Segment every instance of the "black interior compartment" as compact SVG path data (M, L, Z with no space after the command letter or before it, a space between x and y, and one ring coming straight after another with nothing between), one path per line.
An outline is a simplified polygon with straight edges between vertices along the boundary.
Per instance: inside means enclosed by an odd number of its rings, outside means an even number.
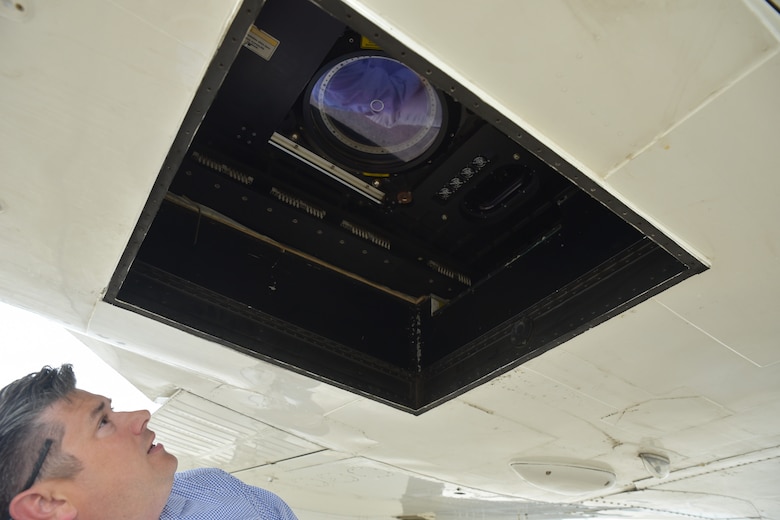
M247 1L198 93L110 287L107 300L268 361L416 414L423 412L534 357L701 270L704 266L516 125L496 117L492 110L396 41L336 1L269 0L261 6Z

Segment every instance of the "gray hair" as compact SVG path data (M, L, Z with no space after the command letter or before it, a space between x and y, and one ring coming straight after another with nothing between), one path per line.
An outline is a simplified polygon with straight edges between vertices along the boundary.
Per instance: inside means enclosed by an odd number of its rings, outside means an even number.
M37 477L70 478L81 470L81 463L73 456L63 452L61 448L65 428L62 424L43 421L43 413L56 402L69 399L69 394L75 390L76 379L71 365L65 364L58 368L44 367L38 372L32 373L9 384L0 391L0 516L10 518L8 507L12 499L23 490L25 483L35 472L36 461L43 462ZM47 455L42 450L46 444L51 444ZM37 460L45 455L45 461Z

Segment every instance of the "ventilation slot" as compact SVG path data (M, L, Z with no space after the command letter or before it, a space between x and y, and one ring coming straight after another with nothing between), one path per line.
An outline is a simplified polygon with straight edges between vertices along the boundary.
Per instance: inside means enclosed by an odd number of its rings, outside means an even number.
M352 223L347 221L341 221L341 227L349 231L353 234L363 239L371 242L390 251L391 245L390 241Z
M440 274L455 280L467 286L471 286L472 284L470 277L467 276L443 266L431 260L427 262L428 267L429 267Z
M316 207L296 197L290 195L281 191L276 188L272 188L270 193L279 200L293 207L300 209L317 218L322 219L326 216L326 211Z
M215 160L198 152L193 152L192 157L200 164L229 177L236 181L246 185L251 185L254 181L255 178L225 164Z

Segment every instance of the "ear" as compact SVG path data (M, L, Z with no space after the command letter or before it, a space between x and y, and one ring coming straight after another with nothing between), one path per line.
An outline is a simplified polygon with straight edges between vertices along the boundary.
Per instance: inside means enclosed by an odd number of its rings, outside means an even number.
M77 512L74 506L64 498L59 498L53 495L46 489L39 486L33 486L33 487L15 496L9 505L9 511L10 515L13 520L72 520L76 518Z

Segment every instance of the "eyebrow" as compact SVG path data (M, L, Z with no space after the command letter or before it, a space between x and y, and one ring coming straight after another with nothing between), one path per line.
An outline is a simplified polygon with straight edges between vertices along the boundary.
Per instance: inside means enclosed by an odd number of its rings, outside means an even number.
M94 420L103 413L106 408L107 403L110 407L111 399L103 398L97 406L91 411L90 416L90 420Z

